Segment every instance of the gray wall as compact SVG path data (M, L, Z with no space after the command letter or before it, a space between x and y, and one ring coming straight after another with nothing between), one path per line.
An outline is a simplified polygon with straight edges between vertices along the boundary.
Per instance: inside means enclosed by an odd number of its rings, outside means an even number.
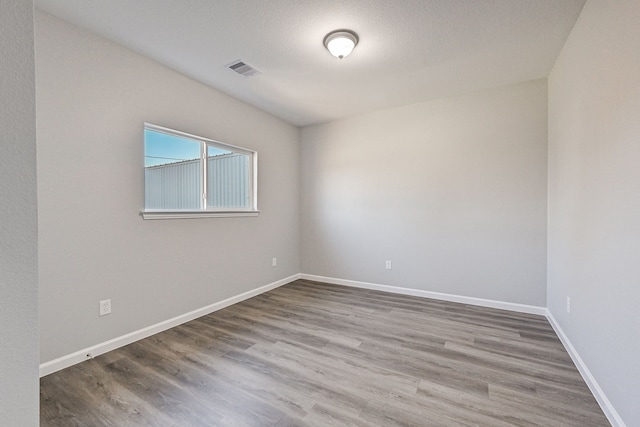
M1 0L0 5L0 256L0 424L8 426L38 426L39 391L38 374L38 305L37 270L36 146L35 87L33 24L33 2L24 0Z
M299 129L110 42L40 12L36 17L38 140L39 263L42 363L279 280L299 272ZM259 217L143 221L139 215L144 205L143 128L144 121L259 151L259 204ZM98 317L98 301L112 299L112 315ZM271 257L278 257L278 268L271 267Z
M638 310L640 300L640 25L640 1L622 0L614 2L591 1L586 4L549 78L549 221L548 308L557 320L600 385L628 426L640 426L639 388L640 384L640 317ZM566 296L571 298L571 315L566 312Z
M302 273L517 303L544 306L546 301L546 238L547 92L546 79L373 113L302 129L301 174ZM393 261L393 270L385 270L385 260Z
M301 138L296 128L111 43L45 15L38 15L37 32L39 260L43 362L206 305L298 272L533 305L547 305L628 426L640 424L640 411L636 404L640 372L636 359L640 352L639 291L640 144L639 3L623 0L614 4L588 1L549 79L548 248L547 235L547 85L542 80L387 110L303 129ZM11 381L11 394L2 390L2 418L27 426L37 420L36 343L36 265L33 74L29 2L4 1L0 10L0 42L5 60L0 63L2 94L1 199L13 202L0 205L2 293L2 344L14 347L20 359L3 350L2 375ZM259 218L143 221L137 215L144 204L142 126L144 120L259 151ZM114 314L99 319L97 301L112 298ZM565 313L566 296L572 297L572 314ZM279 257L279 268L269 267L272 256ZM384 260L393 260L393 271L384 270Z

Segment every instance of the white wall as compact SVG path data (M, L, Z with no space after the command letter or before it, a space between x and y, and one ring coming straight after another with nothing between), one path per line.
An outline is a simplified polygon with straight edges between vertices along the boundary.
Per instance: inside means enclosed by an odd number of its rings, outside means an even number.
M640 315L638 309L640 302L640 25L640 3L636 0L622 0L614 2L589 1L584 8L549 78L549 242L548 265L548 307L628 427L640 425ZM571 315L565 313L566 296L571 298Z
M46 14L36 14L36 73L37 95L40 308L41 318L41 362L45 362L71 353L299 273L299 175L299 129L99 37L80 30ZM143 125L145 121L259 151L259 216L247 218L216 218L181 220L145 221L138 215L144 204ZM112 315L98 317L98 301L112 299ZM271 267L271 257L278 257L278 268Z
M0 4L0 254L0 424L8 426L38 426L39 394L38 371L38 322L36 164L35 72L34 64L33 2L25 0L3 0Z
M547 80L530 82L382 111L302 129L301 177L302 273L517 303L544 306L546 299L546 184L547 162ZM393 261L393 270L385 270L385 260Z

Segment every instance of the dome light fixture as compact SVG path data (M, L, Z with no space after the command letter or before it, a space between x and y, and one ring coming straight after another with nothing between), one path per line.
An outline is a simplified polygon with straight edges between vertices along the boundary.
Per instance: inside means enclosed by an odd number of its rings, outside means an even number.
M324 39L324 45L331 54L337 58L342 59L350 54L358 43L359 39L356 33L350 30L336 30L326 35Z

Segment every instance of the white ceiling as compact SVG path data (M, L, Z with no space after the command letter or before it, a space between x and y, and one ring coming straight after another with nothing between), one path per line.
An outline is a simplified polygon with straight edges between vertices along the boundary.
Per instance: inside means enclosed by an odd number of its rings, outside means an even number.
M586 0L140 0L35 0L38 8L130 48L184 74L297 125L314 124L361 113L548 76L560 51ZM321 41L328 32L344 27L359 34L360 42L350 57L338 61L326 51ZM261 74L246 79L225 67L239 58L260 69Z

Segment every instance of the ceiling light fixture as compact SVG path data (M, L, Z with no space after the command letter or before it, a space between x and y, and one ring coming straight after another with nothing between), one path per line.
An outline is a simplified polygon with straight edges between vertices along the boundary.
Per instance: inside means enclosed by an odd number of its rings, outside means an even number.
M326 35L324 39L324 45L331 54L337 58L342 59L350 54L358 43L359 39L355 32L348 30L336 30Z

